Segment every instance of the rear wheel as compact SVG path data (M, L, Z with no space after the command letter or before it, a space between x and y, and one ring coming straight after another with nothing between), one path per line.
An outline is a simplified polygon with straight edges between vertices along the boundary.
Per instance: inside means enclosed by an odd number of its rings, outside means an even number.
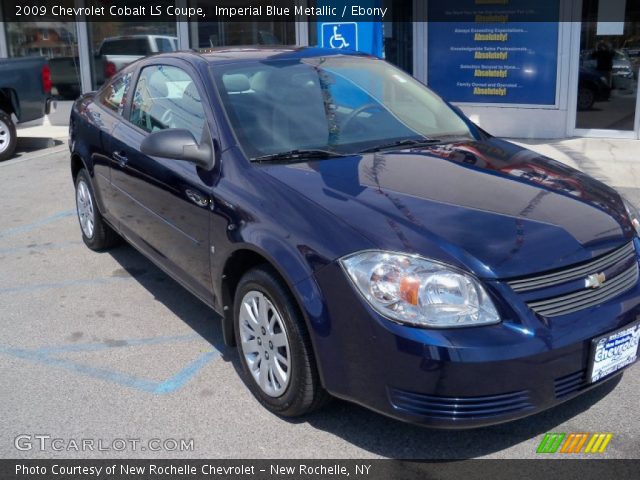
M118 236L104 221L97 207L89 176L85 168L78 173L76 180L76 202L77 214L81 229L82 237L85 244L91 249L96 251L106 249L116 244L118 240Z
M591 88L584 86L580 86L578 93L578 110L582 111L591 109L595 102L595 92Z
M246 383L254 395L263 406L277 414L290 417L303 415L321 407L329 397L321 386L306 326L291 294L286 286L271 268L259 267L251 270L243 276L236 291L234 306L235 334Z
M10 115L5 112L0 110L0 161L6 160L12 157L16 147L17 141L17 134L15 125L12 120Z

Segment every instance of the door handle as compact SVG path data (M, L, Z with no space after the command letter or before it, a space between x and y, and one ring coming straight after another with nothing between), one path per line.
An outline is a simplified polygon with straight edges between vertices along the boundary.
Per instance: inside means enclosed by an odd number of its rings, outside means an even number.
M128 161L128 158L124 155L120 153L116 152L114 152L112 156L116 160L120 167L125 167Z

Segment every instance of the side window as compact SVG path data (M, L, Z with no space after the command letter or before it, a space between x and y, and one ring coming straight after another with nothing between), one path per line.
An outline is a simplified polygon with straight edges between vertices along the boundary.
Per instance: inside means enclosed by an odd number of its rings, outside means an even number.
M143 68L134 92L132 107L130 114L130 122L148 132L153 132L166 129L177 128L189 130L197 141L201 139L205 123L204 109L195 84L190 76L182 69L176 67L164 65L156 65Z
M162 37L157 37L156 40L157 51L160 52L171 52L175 50L172 43L170 39Z
M128 90L132 76L132 72L118 76L103 88L99 95L99 102L107 108L121 115L122 115L124 107L124 99Z

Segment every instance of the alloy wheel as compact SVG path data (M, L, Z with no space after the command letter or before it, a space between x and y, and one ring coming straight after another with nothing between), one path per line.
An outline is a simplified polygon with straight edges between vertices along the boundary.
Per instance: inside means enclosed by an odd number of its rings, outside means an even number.
M10 130L8 125L4 121L0 120L0 153L2 153L9 147L10 143Z
M281 315L273 304L262 292L251 290L242 299L239 316L239 321L241 348L249 370L255 382L266 395L273 397L278 397L284 394L291 378L291 351L285 325Z
M80 180L77 185L76 198L77 210L78 216L82 230L85 236L90 239L94 236L95 218L94 208L91 195L88 186L84 180Z

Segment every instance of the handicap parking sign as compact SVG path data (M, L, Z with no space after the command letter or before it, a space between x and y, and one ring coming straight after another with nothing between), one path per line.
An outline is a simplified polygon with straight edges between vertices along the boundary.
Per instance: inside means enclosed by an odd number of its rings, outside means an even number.
M321 44L322 48L340 49L358 50L358 46L357 23L353 22L347 22L345 23L322 23L321 33L322 32Z

